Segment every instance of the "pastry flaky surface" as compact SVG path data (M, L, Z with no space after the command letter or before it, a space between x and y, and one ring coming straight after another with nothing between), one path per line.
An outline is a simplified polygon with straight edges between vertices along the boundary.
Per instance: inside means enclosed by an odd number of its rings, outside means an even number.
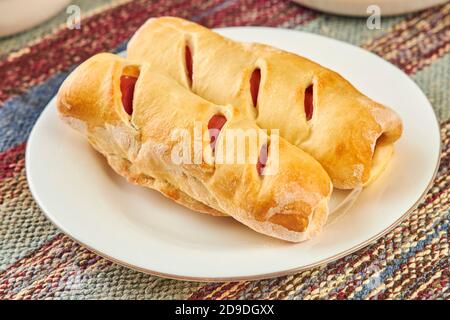
M277 140L277 152L272 150L274 137L270 134L267 140L261 139L257 140L258 148L268 142L269 148L265 170L269 172L276 167L273 174L261 175L255 164L250 161L251 156L250 147L245 149L243 163L222 163L215 161L216 152L226 145L230 129L255 130L261 132L254 120L248 118L231 105L219 105L211 103L196 95L165 74L156 72L146 63L141 64L106 53L94 56L78 67L65 81L58 92L57 105L60 116L70 125L82 133L97 150L105 156L114 170L134 183L158 190L170 198L192 209L218 215L229 215L258 232L284 240L296 242L309 239L320 231L328 216L328 200L332 191L330 178L320 164L310 155L281 138ZM201 161L179 163L173 160L173 150L182 145L184 136L173 132L186 132L193 136L200 122L202 137L199 141L202 147ZM130 116L124 109L120 84L121 76L131 74L137 77L133 98L133 110ZM217 114L225 116L226 121L217 137L215 151L211 147L207 123ZM192 143L187 149L198 156Z
M136 33L128 44L128 58L148 63L153 67L162 69L184 86L208 100L220 104L231 103L247 116L255 120L261 128L278 128L285 139L309 153L318 160L329 174L335 187L349 189L368 184L380 174L389 161L393 152L393 144L402 134L402 123L398 116L390 109L370 99L361 93L340 75L300 56L260 44L244 44L227 39L199 25L179 18L169 17L149 19ZM255 70L260 70L256 108L252 99L250 79ZM312 89L313 108L312 117L308 119L304 106L307 88ZM189 49L189 62L185 56Z

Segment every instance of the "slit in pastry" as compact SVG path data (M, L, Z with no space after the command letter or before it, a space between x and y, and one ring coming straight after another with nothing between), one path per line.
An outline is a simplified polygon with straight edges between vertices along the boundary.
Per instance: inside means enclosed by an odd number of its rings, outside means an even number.
M188 80L189 86L191 86L192 88L193 78L193 65L192 52L189 45L187 44L186 43L185 50L185 63L186 73Z

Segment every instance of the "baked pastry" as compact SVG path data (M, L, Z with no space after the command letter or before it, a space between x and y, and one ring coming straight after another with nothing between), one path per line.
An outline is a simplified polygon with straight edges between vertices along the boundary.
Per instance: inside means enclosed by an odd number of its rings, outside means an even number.
M192 209L216 215L228 215L258 232L284 240L296 242L309 239L320 231L326 220L328 212L328 200L332 191L332 184L326 172L313 157L273 134L267 134L256 125L254 120L248 118L231 105L216 105L196 95L165 74L156 72L146 63L141 64L107 53L94 56L76 68L64 82L57 95L57 105L60 116L70 125L82 133L97 151L103 154L113 169L133 183L155 189L172 199ZM225 147L233 138L233 130L256 131L259 138L255 140L257 153L256 158L249 143L244 145L242 163L218 161L219 151L239 157L238 149ZM176 148L185 147L186 136L194 137L200 133L200 137L181 151ZM194 159L183 161L186 154L192 154ZM195 149L195 141L201 146L201 152Z
M251 119L255 119L261 128L278 128L282 137L310 154L320 162L330 176L336 188L349 189L367 185L379 175L388 163L393 151L393 144L402 134L402 123L396 113L362 94L340 75L305 58L266 45L241 43L227 39L199 25L179 18L162 17L149 19L135 34L128 44L128 58L148 63L154 68L161 69L185 87L204 98L218 104L230 103L239 108L242 113Z

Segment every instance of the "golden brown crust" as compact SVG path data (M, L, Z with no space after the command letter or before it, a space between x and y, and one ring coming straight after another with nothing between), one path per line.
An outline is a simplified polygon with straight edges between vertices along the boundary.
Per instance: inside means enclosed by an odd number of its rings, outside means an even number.
M383 153L384 157L379 156L375 170L372 161L377 145L377 140L383 136L384 146L391 145L399 138L402 132L402 124L398 116L391 110L369 99L338 74L311 61L297 55L259 44L245 44L229 40L199 25L179 18L169 17L149 19L136 33L128 45L128 56L132 59L149 63L154 68L158 68L167 73L185 87L191 87L186 71L185 60L185 47L189 46L193 60L193 70L192 89L195 93L214 103L223 104L230 103L238 107L243 114L256 120L259 126L265 128L278 128L285 139L309 153L321 163L332 179L334 187L349 189L372 182L389 160L389 153ZM250 91L250 76L257 67L262 71L257 105L254 109ZM305 89L312 84L314 88L314 110L312 119L307 121L303 105Z
M168 198L196 212L205 213L214 216L228 217L228 215L224 213L207 206L201 202L194 199L185 193L171 185L166 181L157 179L153 177L143 174L136 175L131 173L129 166L130 162L124 159L115 157L111 155L108 159L109 165L120 175L127 178L128 182L156 190L160 192Z
M319 231L325 222L327 213L327 202L332 190L330 179L319 163L311 156L280 138L279 143L279 161L275 157L275 152L270 152L265 170L272 170L277 164L279 169L275 175L259 176L254 163L249 162L250 153L247 147L245 154L245 164L225 164L203 161L199 163L173 163L172 154L183 138L173 135L174 129L185 129L193 136L195 121L206 124L213 115L220 113L226 116L227 121L217 139L216 150L220 150L227 142L229 129L260 130L253 121L244 116L231 105L215 105L194 94L167 76L156 72L146 64L137 64L110 54L99 54L86 61L68 77L58 92L57 105L60 116L73 127L83 133L94 147L107 158L113 168L132 182L158 190L170 198L190 208L212 214L227 214L258 231L271 236L290 241L300 241L308 239ZM120 78L126 68L137 68L139 75L134 92L133 111L131 117L124 111L121 101ZM212 157L209 140L202 139L204 158ZM258 140L258 151L262 146L264 140ZM203 125L202 130L208 130Z

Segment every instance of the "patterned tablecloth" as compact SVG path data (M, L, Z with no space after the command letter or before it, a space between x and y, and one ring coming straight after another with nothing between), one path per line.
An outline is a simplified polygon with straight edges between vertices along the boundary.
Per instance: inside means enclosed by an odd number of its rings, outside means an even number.
M83 18L80 30L69 30L65 23L67 15L64 11L43 25L22 34L0 40L0 299L59 298L107 298L272 299L314 299L318 298L381 299L399 298L418 299L449 299L449 159L450 121L449 117L450 65L450 3L411 15L382 19L380 29L369 30L364 19L339 17L322 14L283 0L215 0L129 1L82 0L73 2L80 6ZM266 280L219 283L198 283L164 279L133 271L103 259L71 240L52 225L44 216L33 199L27 185L24 166L24 152L28 135L38 116L71 69L85 59L97 52L122 50L130 36L147 18L162 15L176 15L196 21L209 27L256 25L290 28L307 31L346 41L370 50L404 70L426 93L439 118L443 142L443 150L440 168L433 186L415 211L400 225L380 240L357 252L332 263L293 275Z

